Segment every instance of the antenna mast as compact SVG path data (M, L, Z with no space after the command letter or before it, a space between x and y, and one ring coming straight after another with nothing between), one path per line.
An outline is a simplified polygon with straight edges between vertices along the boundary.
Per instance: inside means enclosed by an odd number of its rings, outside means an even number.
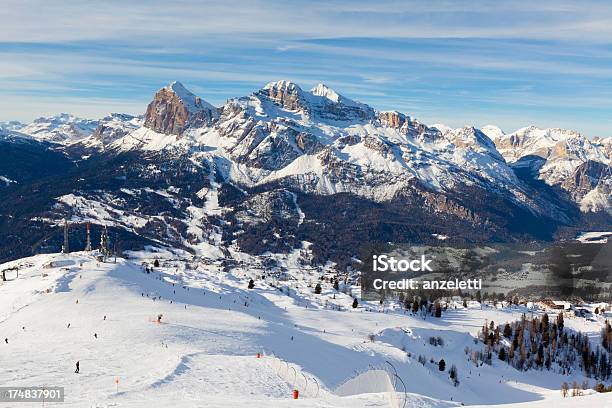
M62 249L62 253L68 253L69 251L69 244L68 225L68 221L65 217L64 222L64 243Z
M87 223L86 226L86 242L85 251L90 252L92 249L91 245L90 230L90 223Z

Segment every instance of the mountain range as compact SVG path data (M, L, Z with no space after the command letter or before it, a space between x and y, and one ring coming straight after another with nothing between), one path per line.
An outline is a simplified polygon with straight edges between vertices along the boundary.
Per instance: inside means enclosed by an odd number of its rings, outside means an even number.
M608 230L612 227L612 138L590 139L575 131L529 127L507 134L496 126L452 128L440 124L427 125L404 113L378 110L344 96L321 83L308 91L289 81L277 81L243 97L233 98L217 108L175 81L157 92L141 117L115 113L98 120L81 119L68 114L36 119L33 123L0 122L0 191L5 199L0 204L0 260L12 259L38 252L57 250L63 242L63 219L71 220L70 244L76 249L84 244L84 223L92 223L94 235L104 226L109 227L116 246L123 250L148 245L167 245L195 253L207 247L234 248L257 255L310 246L318 263L334 261L343 267L352 263L367 243L508 242L573 238L579 231Z

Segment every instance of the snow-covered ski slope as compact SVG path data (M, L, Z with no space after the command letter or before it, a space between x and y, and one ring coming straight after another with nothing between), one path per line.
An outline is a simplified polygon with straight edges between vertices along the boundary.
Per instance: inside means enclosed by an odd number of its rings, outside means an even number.
M392 362L408 389L407 406L432 407L503 404L519 407L602 407L611 404L610 394L596 394L563 399L558 389L562 381L585 380L581 375L565 376L545 371L520 372L495 359L492 366L473 367L463 352L466 345L474 347L473 336L486 320L500 322L518 319L522 310L464 309L450 310L440 319L414 317L399 311L377 312L377 305L361 305L356 309L350 308L352 298L324 283L322 295L314 295L314 277L304 270L291 272L291 280L284 282L258 279L254 290L247 290L248 279L256 274L249 271L226 273L215 262L207 265L160 259L163 265L147 275L140 264L168 254L132 253L130 260L118 259L116 263L102 263L85 253L39 255L0 265L0 270L20 265L19 277L11 271L8 282L0 282L0 377L4 386L63 386L66 390L66 402L56 406L79 407L390 407L390 396L384 392L337 396L335 389L357 373ZM441 359L458 367L460 385L454 388L446 373L439 372L437 365L428 361ZM565 325L587 331L598 342L599 322L567 319ZM429 336L442 336L445 346L435 347L428 343ZM293 367L280 369L272 353ZM290 296L271 285L291 287ZM425 367L416 361L419 354L428 357ZM293 387L300 389L300 399L292 399ZM74 373L76 361L80 361L80 374ZM321 386L318 394L313 387L315 381ZM303 389L306 380L312 385ZM161 323L155 322L162 313Z

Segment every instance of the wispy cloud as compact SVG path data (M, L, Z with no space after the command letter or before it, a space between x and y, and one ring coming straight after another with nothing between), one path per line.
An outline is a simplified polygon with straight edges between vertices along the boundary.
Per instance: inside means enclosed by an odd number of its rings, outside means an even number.
M217 105L229 97L247 94L273 79L288 78L308 87L322 81L351 97L384 109L399 109L427 120L443 121L455 126L483 121L525 124L525 120L554 124L555 120L587 133L612 134L604 112L612 112L612 47L612 4L604 1L488 1L484 0L430 1L305 1L255 0L201 1L79 1L5 0L0 14L0 120L17 119L29 120L38 115L69 110L83 116L99 116L111 111L142 112L155 89L177 78Z

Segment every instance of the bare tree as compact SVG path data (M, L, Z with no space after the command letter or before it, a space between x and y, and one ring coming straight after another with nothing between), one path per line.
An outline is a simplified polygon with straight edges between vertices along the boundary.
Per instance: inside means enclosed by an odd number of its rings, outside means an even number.
M562 395L564 398L567 397L569 389L569 386L567 382L563 382L561 386L561 391Z

